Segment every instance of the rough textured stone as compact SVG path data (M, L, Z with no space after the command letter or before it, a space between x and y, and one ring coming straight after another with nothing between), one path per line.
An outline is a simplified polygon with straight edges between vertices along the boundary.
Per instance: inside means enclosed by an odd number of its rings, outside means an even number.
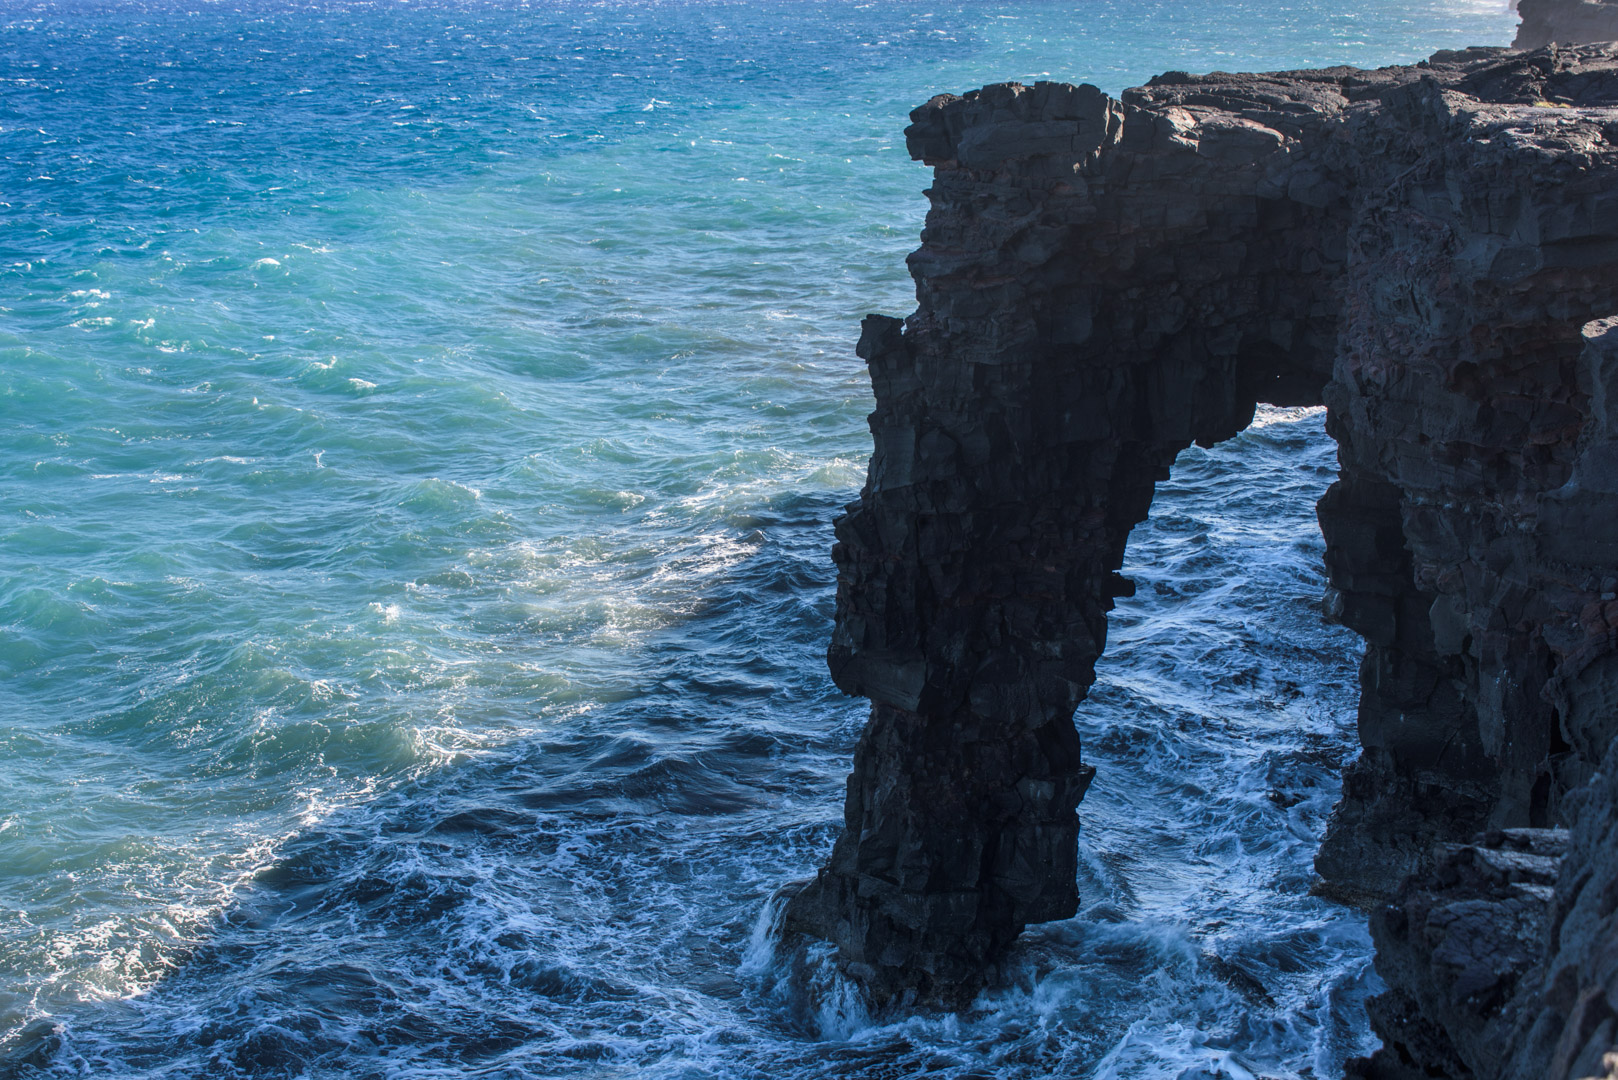
M1513 45L1517 49L1538 49L1553 43L1570 44L1605 42L1618 40L1618 4L1605 0L1519 0L1517 7L1522 20Z
M1611 1079L1618 1076L1618 745L1616 741L1606 756L1601 772L1570 799L1570 815L1577 821L1546 920L1539 961L1526 988L1511 1003L1512 1036L1499 1075L1514 1080L1538 1080L1542 1077Z
M1542 955L1542 943L1560 862L1569 841L1566 830L1513 829L1482 834L1470 845L1447 845L1434 869L1406 880L1395 900L1372 917L1378 945L1377 968L1391 988L1369 1006L1385 1046L1371 1059L1349 1063L1348 1076L1375 1080L1396 1080L1433 1074L1457 1079L1492 1074L1510 1054L1513 1019L1507 1007Z
M1579 621L1613 559L1567 529L1569 514L1609 512L1583 497L1562 508L1589 413L1589 386L1580 378L1584 321L1617 310L1618 206L1612 193L1613 147L1604 134L1617 118L1611 60L1590 48L1486 62L1447 89L1426 81L1389 94L1377 115L1361 122L1362 165L1334 376L1325 391L1329 429L1339 442L1342 478L1320 506L1332 584L1342 595L1343 621L1367 638L1359 721L1366 752L1345 778L1345 797L1317 864L1324 876L1386 891L1419 866L1434 842L1490 826L1545 825L1561 819L1560 800L1587 777L1600 751L1575 752L1562 722L1561 686L1610 645Z
M1516 53L1485 49L1440 54L1415 67L1194 77L1172 72L1115 100L1090 87L1009 84L935 98L912 114L910 153L936 167L922 247L910 259L920 307L908 320L868 318L860 344L876 389L875 450L862 496L837 523L838 621L827 659L839 687L874 702L849 783L844 830L825 868L788 902L788 926L826 937L879 1001L910 995L952 1003L969 994L1026 923L1073 914L1076 806L1090 780L1070 717L1093 681L1128 537L1181 449L1230 437L1250 421L1256 403L1325 403L1343 472L1319 506L1331 586L1325 609L1366 638L1359 725L1363 746L1316 864L1330 889L1398 899L1374 924L1389 991L1372 1014L1391 1051L1363 1065L1368 1075L1493 1076L1521 1049L1526 1077L1600 1068L1613 1036L1610 966L1602 967L1618 870L1589 826L1615 802L1598 767L1618 726L1618 329L1598 319L1618 312L1618 58L1605 46ZM1559 824L1575 836L1552 899L1553 853L1536 847Z

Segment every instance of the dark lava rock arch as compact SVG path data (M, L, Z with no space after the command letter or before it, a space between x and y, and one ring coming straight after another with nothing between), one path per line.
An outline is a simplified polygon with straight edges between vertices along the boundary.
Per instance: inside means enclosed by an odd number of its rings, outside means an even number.
M1093 682L1113 599L1133 589L1119 574L1127 538L1180 449L1230 438L1250 422L1257 402L1326 405L1343 472L1319 506L1335 612L1366 639L1359 724L1363 747L1316 865L1330 888L1396 902L1374 926L1390 988L1373 1017L1388 1044L1365 1075L1506 1075L1500 1031L1534 1028L1534 1055L1589 1056L1607 1015L1579 995L1600 973L1564 963L1560 995L1539 992L1557 948L1541 940L1559 905L1578 907L1561 826L1595 819L1600 768L1618 724L1618 466L1616 349L1590 321L1618 311L1618 61L1605 46L1520 53L1475 49L1404 68L1193 77L1173 72L1114 100L1092 87L1006 84L933 100L912 114L909 151L936 169L922 246L910 259L920 306L906 321L871 316L859 342L876 390L875 449L862 496L837 523L837 624L827 661L840 688L873 701L848 785L844 830L820 875L788 901L787 925L834 941L841 964L879 999L961 1000L1026 924L1075 913L1076 808L1090 780L1071 717ZM1465 904L1507 904L1518 948L1477 1005L1479 969L1452 959L1471 947L1452 918L1455 847L1482 831L1468 866L1540 860L1490 893L1471 876ZM1613 913L1597 904L1577 925L1594 934ZM1611 857L1587 836L1586 861Z

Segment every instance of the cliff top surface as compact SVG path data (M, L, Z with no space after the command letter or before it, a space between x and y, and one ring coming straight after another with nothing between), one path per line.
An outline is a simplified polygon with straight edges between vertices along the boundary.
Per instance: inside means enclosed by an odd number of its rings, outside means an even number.
M1255 164L1276 150L1310 142L1318 151L1330 140L1320 138L1324 129L1369 113L1391 110L1439 127L1447 138L1482 141L1579 167L1618 148L1618 45L1552 46L1527 53L1489 47L1440 52L1420 64L1375 69L1337 68L1259 73L1165 73L1114 98L1090 85L998 83L962 94L940 94L912 112L906 135L911 156L930 164L994 170L1008 161L1047 158L1054 173L1079 171L1105 146L1117 144L1125 151L1147 151L1168 141L1203 144L1203 155L1223 155L1235 164Z

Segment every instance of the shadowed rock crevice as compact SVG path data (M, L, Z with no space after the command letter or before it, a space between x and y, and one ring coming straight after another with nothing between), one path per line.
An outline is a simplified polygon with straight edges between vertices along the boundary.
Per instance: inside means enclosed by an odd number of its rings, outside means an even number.
M1113 600L1133 587L1118 575L1127 539L1180 450L1229 438L1250 422L1256 403L1326 404L1343 474L1319 505L1331 587L1326 610L1366 638L1359 726L1365 753L1352 768L1318 864L1328 889L1360 897L1391 897L1407 874L1430 873L1478 831L1572 825L1614 729L1618 576L1618 456L1609 463L1607 330L1584 325L1618 307L1618 65L1607 48L1585 46L1519 54L1476 48L1402 68L1192 77L1172 72L1115 100L1090 87L1002 85L935 99L912 114L909 151L936 169L922 247L910 259L920 306L907 321L871 316L859 344L876 388L875 450L862 496L837 523L838 618L827 661L840 688L874 702L849 783L843 832L826 867L788 902L787 925L835 941L841 963L881 1001L908 997L953 1003L968 997L1025 924L1073 914L1077 804L1091 779L1070 718L1093 682ZM1448 1032L1455 1021L1427 1010L1396 970L1376 1023L1393 1046L1400 1031ZM1411 1037L1403 1051L1421 1069L1454 1065L1416 1060L1443 1040ZM1531 970L1510 982L1513 1001L1537 983ZM1458 1028L1451 1050L1480 1038Z

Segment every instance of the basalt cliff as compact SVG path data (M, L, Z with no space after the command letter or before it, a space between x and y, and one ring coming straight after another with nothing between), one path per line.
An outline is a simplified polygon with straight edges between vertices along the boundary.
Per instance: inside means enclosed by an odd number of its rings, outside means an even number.
M1515 5L1522 20L1513 44L1515 49L1535 49L1554 44L1575 44L1618 40L1618 0L1521 0Z
M1578 1078L1618 1071L1618 919L1618 403L1617 324L1618 252L1618 47L1448 52L1411 67L1200 76L1170 73L1114 99L1089 86L1006 84L934 99L912 113L909 152L936 169L921 248L910 257L920 306L908 319L867 318L859 345L875 386L874 453L865 490L836 525L837 623L827 659L839 687L873 702L848 785L844 830L823 870L787 903L788 926L833 940L843 966L881 1000L962 1001L1026 924L1074 914L1077 807L1091 778L1071 719L1095 677L1129 537L1183 448L1230 438L1251 421L1257 403L1325 405L1342 472L1318 506L1330 583L1325 609L1365 638L1357 759L1317 861L1324 891L1367 902L1387 990L1371 1010L1385 1049L1349 1067L1363 1077Z

